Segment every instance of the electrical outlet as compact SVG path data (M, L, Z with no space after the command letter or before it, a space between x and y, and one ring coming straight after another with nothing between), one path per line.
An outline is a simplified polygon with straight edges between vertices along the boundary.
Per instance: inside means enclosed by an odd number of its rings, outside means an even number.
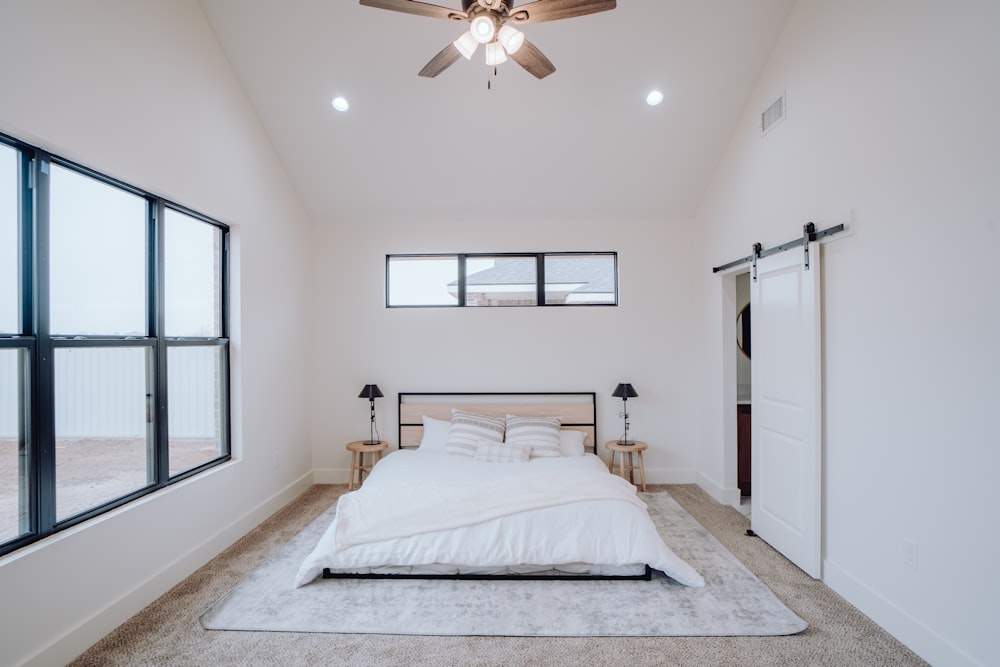
M910 539L903 539L903 560L904 564L916 570L918 563L918 545Z

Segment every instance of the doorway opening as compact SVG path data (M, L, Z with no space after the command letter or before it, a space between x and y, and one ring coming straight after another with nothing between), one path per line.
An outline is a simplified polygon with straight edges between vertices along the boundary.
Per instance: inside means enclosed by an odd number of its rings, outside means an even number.
M736 444L737 483L740 493L740 509L745 514L750 514L751 480L751 393L752 383L751 366L752 344L750 333L751 312L750 307L750 272L735 275L736 342L734 352L736 359Z
M749 359L740 351L741 337L736 330L743 325L739 314L749 302L751 286L750 275L746 266L730 268L720 276L721 336L718 340L718 352L722 368L721 384L722 398L720 417L722 424L721 442L722 450L722 485L720 502L748 514L750 510L749 496L742 498L742 491L738 484L738 441L740 431L738 427L738 405L743 401L749 402L751 393L751 381L749 377ZM738 372L738 364L744 367ZM747 439L751 435L747 429ZM745 474L749 476L748 466Z

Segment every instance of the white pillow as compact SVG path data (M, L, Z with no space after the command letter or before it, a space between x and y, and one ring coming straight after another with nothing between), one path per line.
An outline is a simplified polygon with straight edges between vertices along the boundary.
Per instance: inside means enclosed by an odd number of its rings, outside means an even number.
M560 448L564 457L575 457L584 455L586 450L584 442L588 434L582 431L568 429L562 429L560 432Z
M447 421L432 418L427 416L423 416L423 432L421 441L418 450L428 452L440 452L444 451L449 435L451 424Z
M445 453L471 457L475 456L479 441L502 443L504 438L505 422L503 418L493 417L452 409L452 418L447 442L445 448Z
M529 460L531 448L526 446L492 442L493 441L480 441L476 449L475 460L480 461L494 463L503 463L526 462Z
M506 434L505 441L511 445L523 445L531 448L531 458L558 457L562 456L560 429L561 419L557 417L521 417L507 414L506 421Z

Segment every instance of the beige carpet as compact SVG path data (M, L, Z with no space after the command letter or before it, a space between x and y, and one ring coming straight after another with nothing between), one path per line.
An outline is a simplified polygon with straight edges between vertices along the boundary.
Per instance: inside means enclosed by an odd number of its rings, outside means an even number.
M821 583L810 579L761 540L743 535L749 523L737 510L717 504L695 485L652 487L666 490L769 587L793 611L810 624L805 633L784 637L609 637L593 638L445 637L206 631L199 626L198 615L336 500L346 487L338 485L314 487L83 654L72 665L213 665L527 665L786 665L798 667L806 665L923 665L927 664Z

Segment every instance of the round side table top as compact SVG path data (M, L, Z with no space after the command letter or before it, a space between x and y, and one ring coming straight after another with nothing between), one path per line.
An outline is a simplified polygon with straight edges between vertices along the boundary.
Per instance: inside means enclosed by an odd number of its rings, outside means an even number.
M379 452L388 448L388 441L383 441L373 444L366 444L366 441L359 440L351 442L346 445L346 450L353 452Z
M630 444L625 444L621 443L617 440L613 440L605 442L605 447L611 451L628 452L640 452L646 450L648 447L647 443L640 441L634 441Z

